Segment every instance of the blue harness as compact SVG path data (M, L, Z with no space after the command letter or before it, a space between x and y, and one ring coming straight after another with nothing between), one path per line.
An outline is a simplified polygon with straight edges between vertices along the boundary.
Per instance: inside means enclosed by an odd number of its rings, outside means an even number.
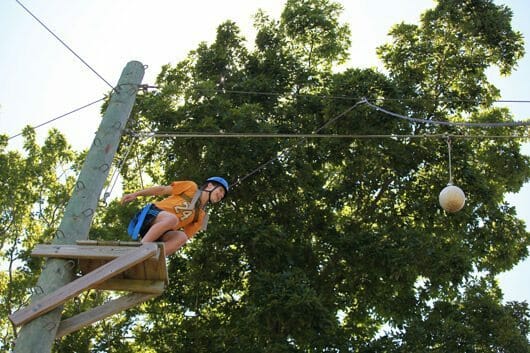
M128 233L130 237L134 240L138 240L138 236L144 222L145 218L148 214L155 216L159 213L157 210L152 210L151 207L153 206L152 202L141 209L141 211L136 213L134 217L131 220L128 226Z

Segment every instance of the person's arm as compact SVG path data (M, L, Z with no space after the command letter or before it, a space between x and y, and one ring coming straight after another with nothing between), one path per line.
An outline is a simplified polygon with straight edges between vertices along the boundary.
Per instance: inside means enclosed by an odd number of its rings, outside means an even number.
M155 187L151 187L141 190L137 191L133 193L123 195L122 199L121 200L121 204L124 204L135 200L137 197L142 196L152 196L171 195L172 193L172 186L153 186Z

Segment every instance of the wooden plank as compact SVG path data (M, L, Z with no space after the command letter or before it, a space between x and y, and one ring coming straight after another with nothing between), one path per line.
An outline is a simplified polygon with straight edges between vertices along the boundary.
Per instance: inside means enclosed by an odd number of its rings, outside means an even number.
M130 308L150 299L157 296L156 294L146 294L134 293L108 302L100 306L94 308L62 321L59 326L56 336L58 338L78 330L95 322L106 318L109 316Z
M166 259L164 249L164 243L161 242L157 243L159 249L159 256L156 260L154 257L147 260L143 263L144 268L145 272L144 279L149 280L163 280L167 285L169 284L166 263ZM140 277L133 277L131 272L127 271L125 278L136 278L140 279Z
M82 274L84 275L93 271L105 264L109 262L108 261L99 259L83 259L79 260L79 268Z
M78 263L78 267L79 271L83 274L85 274L91 271L91 261L79 261Z
M138 264L130 268L123 272L123 278L128 279L132 279L143 280L147 279L146 277L144 265L145 261L143 262ZM149 262L149 259L145 260Z
M73 281L59 289L24 308L10 315L9 318L15 326L21 325L41 315L50 311L59 306L67 300L73 298L86 289L90 288L114 276L154 255L159 250L155 243L145 243L133 252L119 257L80 278Z
M102 290L129 291L141 293L145 293L160 294L164 292L165 288L165 281L161 280L147 280L125 279L118 279L112 278L92 288Z
M154 256L143 263L130 269L115 277L120 278L153 280L165 280L168 285L167 276L167 271L164 250L164 244L160 242L161 243L157 243L159 247L159 251L158 258ZM79 259L79 267L82 273L87 273L104 264L105 260L85 259ZM96 241L90 241L91 244ZM138 244L136 241L134 244Z
M111 260L123 255L129 254L139 248L137 247L113 246L97 246L99 245L91 246L67 245L56 245L38 244L34 249L31 254L33 256L73 259L96 259Z
M158 267L157 265L158 273L158 278L164 280L166 284L166 286L169 285L169 281L168 276L166 261L164 243L158 243L159 247L160 254L158 258Z
M151 259L149 259L144 262L145 270L145 275L146 279L155 280L165 280L165 278L161 276L160 277L159 268L158 270L159 263L158 258L156 261Z

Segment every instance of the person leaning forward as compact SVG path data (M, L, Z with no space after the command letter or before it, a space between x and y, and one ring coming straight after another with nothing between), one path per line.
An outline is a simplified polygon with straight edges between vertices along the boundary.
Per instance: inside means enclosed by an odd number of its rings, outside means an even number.
M165 243L165 256L173 254L200 230L205 228L208 216L204 209L209 203L214 204L225 198L228 192L229 186L226 180L220 177L211 177L199 188L194 181L175 181L167 186L155 186L124 195L121 200L121 204L125 204L135 200L140 196L169 196L163 200L147 205L144 217L138 226L138 233L142 243L160 241ZM135 216L131 222L130 229L139 218L142 209Z

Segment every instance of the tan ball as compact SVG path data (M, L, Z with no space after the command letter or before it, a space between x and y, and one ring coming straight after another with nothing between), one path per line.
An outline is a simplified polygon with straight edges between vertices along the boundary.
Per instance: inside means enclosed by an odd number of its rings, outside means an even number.
M439 197L439 202L442 208L448 212L452 213L460 211L464 207L465 203L465 195L463 191L459 187L452 185L448 185L440 192Z

